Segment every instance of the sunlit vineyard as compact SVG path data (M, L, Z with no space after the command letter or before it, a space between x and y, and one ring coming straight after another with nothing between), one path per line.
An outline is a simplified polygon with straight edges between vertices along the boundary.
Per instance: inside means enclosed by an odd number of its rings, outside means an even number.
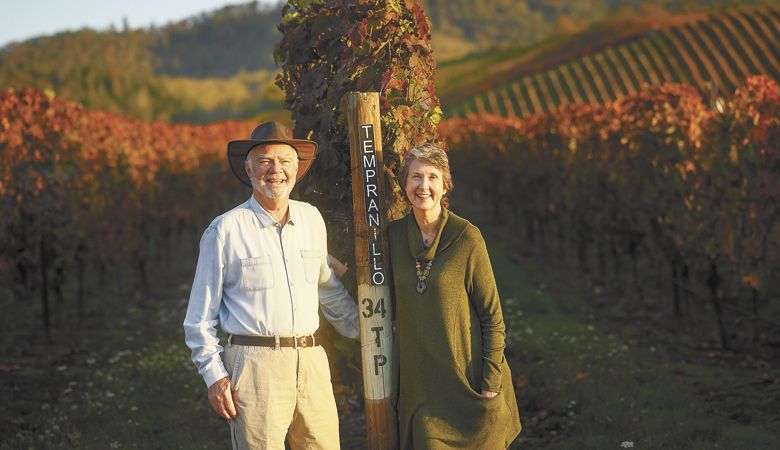
M780 186L780 87L767 77L752 77L714 111L692 86L661 85L604 105L571 105L554 113L523 119L508 119L492 116L451 119L441 126L452 147L453 163L476 203L489 205L495 222L513 225L519 235L554 249L569 248L583 271L596 271L603 280L630 280L632 290L643 304L647 275L640 272L640 259L655 272L651 278L668 287L670 303L659 307L678 316L687 314L714 326L724 347L734 339L766 339L780 317L780 307L775 300L780 288L780 226L778 222ZM588 263L594 254L597 264Z
M141 48L157 38L138 30L105 33L88 30L31 40L0 58L8 81L0 89L0 301L5 311L0 357L0 448L220 448L230 444L230 428L211 410L203 380L191 363L182 330L202 232L213 218L247 199L251 192L231 175L226 159L226 142L243 138L277 106L297 136L318 141L317 159L292 196L318 206L327 224L328 252L356 268L352 216L351 165L343 97L349 91L379 91L384 171L397 218L409 209L394 179L408 147L435 140L448 148L453 175L452 209L482 230L501 300L506 360L514 377L501 391L517 398L524 431L510 448L773 448L780 433L780 333L780 2L716 10L697 2L602 2L604 22L578 21L568 6L593 7L572 1L512 2L427 2L441 17L429 22L419 0L289 1L281 17L271 17L255 5L231 6L196 21L156 30L170 77L153 72L152 54ZM315 338L328 355L344 450L367 448L360 343L341 338L324 319ZM480 35L501 35L504 47L436 63L435 25L470 15L479 16L465 24L497 25ZM259 27L265 32L283 32L274 56L280 71L272 88L267 73L232 73L228 56L239 53L235 71L255 56L227 46L239 30ZM528 5L546 13L523 22L546 27L502 33L504 20ZM207 120L246 116L242 121L174 125L154 120ZM549 36L553 29L556 37L524 46L513 35ZM454 44L474 38L456 30ZM227 78L190 78L219 73ZM354 291L354 275L343 280Z
M3 285L10 287L16 298L23 301L37 295L42 304L44 330L50 335L51 294L62 306L64 285L68 282L78 284L76 306L81 317L85 310L84 284L87 273L98 273L102 284L119 272L134 274L134 282L125 288L146 289L150 261L171 256L168 249L175 237L203 222L227 205L230 189L221 187L229 177L223 157L226 141L243 137L251 125L238 121L199 126L151 123L98 111L89 111L74 103L60 101L36 90L23 89L0 94L0 210L0 270Z
M683 23L650 27L639 35L594 51L585 48L581 55L560 64L554 64L491 87L451 107L449 115L459 117L472 113L499 115L505 117L525 117L538 113L547 112L569 104L598 104L635 94L646 84L656 85L667 82L690 84L705 92L724 94L731 92L748 76L761 74L780 79L780 10L776 6L750 9L732 9L708 16L687 18Z

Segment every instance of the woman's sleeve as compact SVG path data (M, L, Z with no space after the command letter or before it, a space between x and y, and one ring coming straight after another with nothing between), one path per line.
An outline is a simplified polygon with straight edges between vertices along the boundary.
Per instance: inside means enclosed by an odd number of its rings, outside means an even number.
M493 392L502 392L502 369L504 361L505 335L505 329L499 296L492 268L484 240L478 229L474 227L468 231L472 236L473 250L467 266L467 287L470 299L474 307L481 326L483 375L481 389Z

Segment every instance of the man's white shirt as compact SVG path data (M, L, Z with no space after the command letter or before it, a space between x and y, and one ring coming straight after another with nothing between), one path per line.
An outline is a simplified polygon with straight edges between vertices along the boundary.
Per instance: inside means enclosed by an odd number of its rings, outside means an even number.
M359 332L356 305L327 263L326 226L318 209L307 203L289 200L289 221L283 228L268 214L254 198L250 197L248 201L214 219L201 238L199 257L184 324L185 341L192 351L192 359L208 386L228 375L220 356L222 350L216 331L217 324L226 333L240 335L291 336L313 334L319 327L318 305L322 308L324 317L344 336L357 339Z

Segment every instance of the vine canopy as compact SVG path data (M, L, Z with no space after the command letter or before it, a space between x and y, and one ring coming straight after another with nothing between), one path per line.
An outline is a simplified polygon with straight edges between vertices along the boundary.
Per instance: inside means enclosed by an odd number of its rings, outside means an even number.
M303 181L302 191L307 198L325 211L331 222L339 222L346 228L350 228L351 208L351 177L346 112L340 105L342 97L349 91L379 92L384 158L390 175L407 149L427 141L439 141L436 126L442 114L433 81L435 69L430 43L430 24L418 0L291 0L283 8L280 29L284 36L275 49L275 59L282 69L275 82L286 94L285 107L291 111L295 126L294 135L314 140L319 143L319 152L311 175ZM398 187L392 182L386 192L390 193L390 215L397 217L404 208Z

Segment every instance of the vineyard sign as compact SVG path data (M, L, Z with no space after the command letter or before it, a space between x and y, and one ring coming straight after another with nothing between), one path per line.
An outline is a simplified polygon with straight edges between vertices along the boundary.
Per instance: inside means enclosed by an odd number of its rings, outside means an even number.
M381 216L379 191L377 158L374 140L374 126L370 124L360 124L358 128L360 136L359 145L361 156L364 191L365 218L367 226L373 230L381 230ZM382 233L377 231L372 235L369 247L369 259L370 279L373 285L379 286L385 284L385 273L383 268Z
M392 400L395 387L392 352L393 347L392 308L391 294L385 266L387 250L383 227L385 208L383 193L383 167L381 131L379 112L379 97L377 93L349 92L346 97L351 161L355 242L356 273L358 298L365 407L369 449L394 449L397 441L397 420Z

